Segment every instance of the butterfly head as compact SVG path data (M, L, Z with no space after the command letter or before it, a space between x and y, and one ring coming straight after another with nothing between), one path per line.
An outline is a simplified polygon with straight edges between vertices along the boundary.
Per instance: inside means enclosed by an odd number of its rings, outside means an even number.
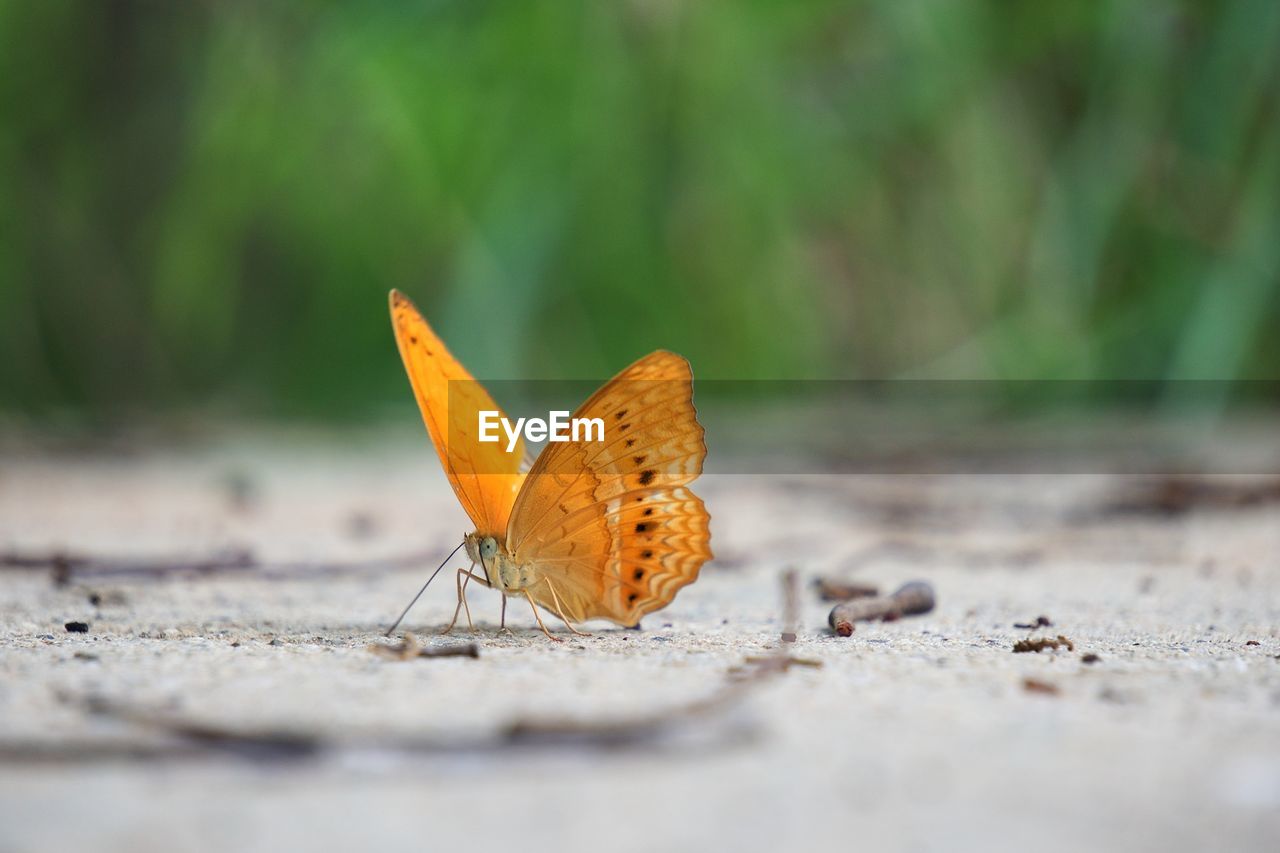
M468 556L481 567L490 584L505 591L515 591L529 586L533 581L528 567L518 565L505 551L494 536L486 535L477 532L468 535L465 540Z

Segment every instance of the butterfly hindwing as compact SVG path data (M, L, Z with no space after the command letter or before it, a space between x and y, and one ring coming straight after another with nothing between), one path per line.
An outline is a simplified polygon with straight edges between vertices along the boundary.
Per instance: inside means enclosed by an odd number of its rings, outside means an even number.
M709 517L703 504L686 486L701 473L707 446L692 402L692 373L686 360L672 353L659 351L637 361L608 382L574 413L574 418L599 418L604 421L605 441L550 443L528 474L511 514L506 546L518 563L532 566L536 580L526 591L537 603L577 621L602 617L624 625L635 624L642 615L667 605L681 587L695 580L703 563L711 557Z

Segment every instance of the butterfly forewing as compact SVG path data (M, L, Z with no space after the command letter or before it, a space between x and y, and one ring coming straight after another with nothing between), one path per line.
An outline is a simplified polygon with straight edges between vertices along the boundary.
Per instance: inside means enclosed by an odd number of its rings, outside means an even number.
M498 417L506 417L489 394L449 352L409 299L393 289L390 295L390 308L397 344L426 426L448 478L463 507L481 534L500 536L505 531L514 501L524 477L520 470L525 450L522 438L511 452L506 452L506 441L485 444L478 441L479 413L484 410L499 412Z
M711 557L708 515L702 502L685 486L700 474L707 449L692 401L692 375L687 362L677 355L660 350L636 362L600 389L573 414L577 418L601 418L605 424L605 440L549 444L530 471L513 508L507 536L508 549L518 563L532 565L537 579L527 591L537 603L577 621L600 617L630 626L644 614L667 605L681 587L695 580L703 563Z

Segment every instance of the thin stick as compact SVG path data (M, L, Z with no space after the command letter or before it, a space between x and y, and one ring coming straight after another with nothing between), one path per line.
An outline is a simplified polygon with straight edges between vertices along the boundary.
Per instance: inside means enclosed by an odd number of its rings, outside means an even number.
M792 643L796 641L799 622L799 573L792 567L782 574L783 598L783 629L780 638L783 643Z
M0 551L0 570L52 570L56 579L63 583L76 579L92 578L163 577L178 574L194 574L206 576L224 573L252 573L255 577L272 578L316 577L320 575L379 571L419 565L429 554L425 551L380 558L349 561L302 561L271 563L259 561L250 550L232 549L201 558L100 557L59 551L40 553Z
M465 544L465 539L449 554L435 571L431 575L393 624L384 634L385 637L390 637L394 630L401 623L412 607L426 590L429 585L448 562Z
M849 600L835 606L829 615L829 625L840 636L850 636L854 630L854 622L876 620L891 621L903 616L918 615L932 611L935 605L935 594L930 584L920 581L913 581L904 584L891 595Z

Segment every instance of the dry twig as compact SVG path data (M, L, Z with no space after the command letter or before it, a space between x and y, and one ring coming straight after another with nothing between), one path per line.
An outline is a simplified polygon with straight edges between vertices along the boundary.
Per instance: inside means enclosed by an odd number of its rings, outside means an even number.
M822 601L847 601L852 599L873 597L879 595L879 588L873 585L851 581L842 581L824 577L814 578L813 585Z
M1280 502L1280 477L1252 478L1245 480L1227 480L1191 475L1172 475L1158 479L1145 481L1121 494L1103 507L1104 512L1123 514L1180 515L1196 509L1239 509Z
M91 578L158 578L176 575L211 575L233 573L251 573L264 579L318 577L336 574L382 571L421 566L439 554L439 549L368 560L268 562L260 561L249 549L231 549L200 558L103 557L59 551L41 552L0 551L0 569L50 571L56 584L62 586L74 579Z
M1033 678L1024 678L1023 685L1024 690L1028 692L1055 696L1060 694L1060 688L1056 685L1048 682Z
M903 616L929 613L935 607L935 595L931 585L921 581L913 581L903 585L891 595L849 601L835 606L829 616L829 625L839 636L849 636L853 633L855 621L891 621Z
M417 658L457 657L479 658L479 648L476 642L461 644L456 643L434 646L423 646L413 632L406 632L401 643L393 645L377 642L369 644L366 648L372 653L391 660L405 661Z

